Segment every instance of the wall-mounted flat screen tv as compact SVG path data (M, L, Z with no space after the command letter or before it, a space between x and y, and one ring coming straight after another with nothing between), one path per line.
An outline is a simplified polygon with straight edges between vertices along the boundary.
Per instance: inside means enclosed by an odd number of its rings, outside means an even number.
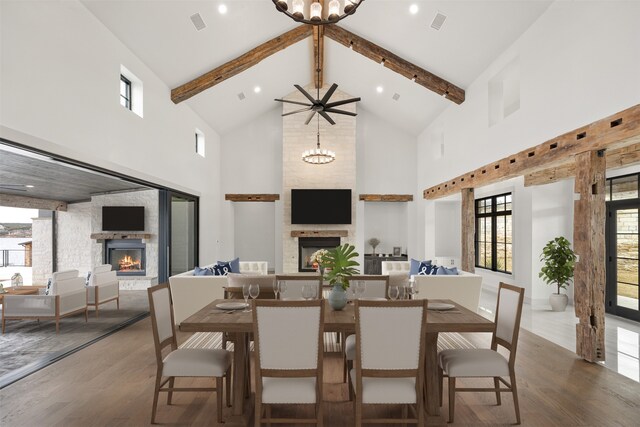
M291 189L291 224L352 224L352 208L351 193L351 189Z
M102 206L102 231L144 231L144 207L140 206Z

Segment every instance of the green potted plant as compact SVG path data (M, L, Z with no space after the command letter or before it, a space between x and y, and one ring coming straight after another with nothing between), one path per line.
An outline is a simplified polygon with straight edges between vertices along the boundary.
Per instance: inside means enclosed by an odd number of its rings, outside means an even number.
M569 241L565 238L561 236L549 241L543 249L540 259L544 264L539 273L539 277L543 279L546 284L557 286L557 293L550 294L549 301L553 311L564 311L568 302L568 298L566 294L561 294L561 289L568 287L574 276L574 268L576 257Z
M348 244L344 244L328 251L322 260L322 264L325 269L324 279L328 281L332 288L328 298L329 304L334 310L342 310L346 304L347 300L346 290L349 285L348 278L359 273L357 268L360 264L354 259L360 255L355 251L355 246Z

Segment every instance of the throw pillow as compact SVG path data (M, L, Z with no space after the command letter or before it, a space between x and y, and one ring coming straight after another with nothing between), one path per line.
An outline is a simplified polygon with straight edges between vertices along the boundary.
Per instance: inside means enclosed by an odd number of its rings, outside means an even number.
M459 274L457 268L457 267L448 268L443 266L439 266L437 270L437 275L457 275Z
M437 265L434 265L432 266L431 275L436 275L439 267Z
M240 273L239 258L240 257L236 257L236 258L229 261L217 261L217 265L221 266L226 264L230 266L230 272L236 273Z
M430 262L428 265L426 262L421 262L419 266L417 275L425 276L426 275L430 275L432 271L433 267Z
M212 267L213 271L213 275L218 276L225 276L232 271L229 263L225 263L221 265L215 265Z
M432 260L419 261L412 258L411 257L410 263L410 267L409 276L416 275L420 274L419 273L421 263L423 263L427 265L431 265L432 264Z
M88 271L86 277L85 282L85 286L88 286L89 284L90 279L91 275L91 271Z
M194 269L193 275L196 276L209 276L213 275L213 270L210 268L203 268L196 266Z
M45 291L45 295L49 295L51 290L52 280L52 278L49 278L47 282L46 288Z

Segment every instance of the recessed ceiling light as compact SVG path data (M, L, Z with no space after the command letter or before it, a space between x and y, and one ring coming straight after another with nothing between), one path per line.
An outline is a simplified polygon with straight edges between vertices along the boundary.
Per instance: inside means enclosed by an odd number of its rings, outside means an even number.
M26 188L34 188L34 186L32 185L25 185Z
M256 94L261 92L261 87L259 86L255 86L254 89L254 93L256 93Z
M218 12L223 15L227 13L228 9L226 5L224 4L220 4L218 7Z
M377 86L376 89L377 93L383 93L384 89L382 86Z
M409 9L409 12L414 15L418 13L419 9L418 5L416 4L412 4Z

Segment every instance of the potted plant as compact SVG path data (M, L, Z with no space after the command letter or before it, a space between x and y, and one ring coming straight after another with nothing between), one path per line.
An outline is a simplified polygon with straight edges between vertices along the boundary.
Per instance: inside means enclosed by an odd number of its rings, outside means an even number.
M347 300L346 289L349 287L348 278L360 272L356 268L360 264L353 259L360 255L355 251L355 246L349 244L345 244L328 251L328 252L323 258L323 266L326 270L324 277L332 287L328 300L331 307L335 310L342 310L346 304Z
M564 311L568 302L568 298L566 294L560 294L561 288L567 288L572 280L574 275L574 267L576 259L576 255L572 249L569 241L565 238L561 236L549 241L543 249L540 259L544 264L539 273L539 277L543 278L544 282L548 284L557 286L557 293L550 294L549 301L553 311Z
M376 247L380 244L380 240L377 238L373 237L368 240L368 242L372 247L372 255L376 256L375 255L375 253Z

